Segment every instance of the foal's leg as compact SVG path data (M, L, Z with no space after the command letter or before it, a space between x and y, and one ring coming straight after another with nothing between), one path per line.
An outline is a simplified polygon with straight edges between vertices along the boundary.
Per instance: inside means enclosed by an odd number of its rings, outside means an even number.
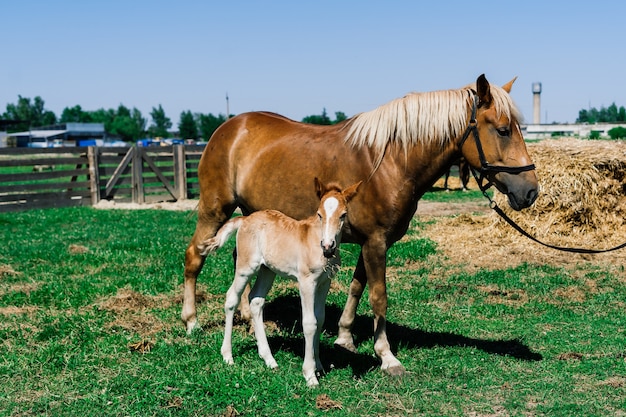
M278 366L272 354L267 340L263 318L263 310L266 296L273 284L275 274L266 267L262 266L259 271L256 281L250 292L250 308L258 349L259 356L264 360L267 366L273 369Z
M242 294L239 306L240 315L242 320L249 323L251 322L251 315L249 303L250 286L249 282L245 287L243 294ZM233 258L233 265L237 265L237 251L238 250L234 249L232 254Z
M309 387L317 386L319 383L316 374L316 368L321 366L319 359L319 335L323 322L318 321L320 307L316 298L318 291L326 293L327 284L318 282L319 277L307 276L302 276L298 279L302 309L302 324L305 341L304 359L302 368L304 377Z
M253 276L256 271L246 265L237 265L233 282L227 292L224 306L225 318L224 338L221 348L221 352L224 362L230 364L234 364L232 353L232 334L234 313L241 300L241 296L248 283L251 276Z

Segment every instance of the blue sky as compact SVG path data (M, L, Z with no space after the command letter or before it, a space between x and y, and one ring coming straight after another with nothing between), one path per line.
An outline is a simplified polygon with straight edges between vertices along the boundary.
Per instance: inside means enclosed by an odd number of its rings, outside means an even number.
M0 2L1 51L0 72L0 113L5 111L7 103L16 103L19 97L43 97L47 109L60 116L63 108L79 105L85 110L116 108L119 104L138 108L147 119L152 108L160 104L175 124L182 111L225 114L227 93L232 114L256 110L272 111L299 120L308 115L341 111L350 116L376 107L412 91L426 91L463 87L484 72L490 81L501 85L518 76L511 95L529 123L532 119L532 82L542 82L541 122L574 122L581 108L608 106L613 103L626 107L626 34L624 30L625 2L599 0L594 2L506 1L312 1L209 1L177 0L40 1L22 0Z

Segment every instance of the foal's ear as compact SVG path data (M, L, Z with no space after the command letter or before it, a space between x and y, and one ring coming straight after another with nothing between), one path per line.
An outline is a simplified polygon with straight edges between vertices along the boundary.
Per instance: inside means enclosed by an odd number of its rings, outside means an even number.
M501 87L508 93L510 93L513 83L516 81L517 77L516 75L513 79Z
M314 180L315 184L316 194L319 199L324 195L326 191L326 186L318 179L320 178L315 177Z
M484 107L489 107L492 101L492 96L490 90L490 86L484 74L481 74L476 81L477 93L479 100L479 107L486 106Z
M356 195L359 188L363 181L359 181L359 182L354 184L342 191L342 194L346 200L346 202L348 202Z

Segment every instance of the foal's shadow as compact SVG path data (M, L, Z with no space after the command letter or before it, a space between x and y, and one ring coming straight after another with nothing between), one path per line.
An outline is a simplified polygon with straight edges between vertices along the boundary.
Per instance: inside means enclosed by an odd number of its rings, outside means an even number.
M531 351L529 347L518 340L487 340L473 338L451 333L421 331L402 325L387 322L387 334L391 344L392 351L396 352L399 345L409 348L431 348L435 346L452 347L466 347L475 348L491 354L506 356L527 361L537 361L542 360L541 354ZM304 342L301 330L301 306L299 297L292 295L284 295L267 302L264 311L264 319L275 322L282 330L292 329L293 337L277 336L268 337L272 351L283 350L291 352L301 357L304 357ZM359 377L371 370L380 366L380 361L371 354L353 353L339 347L332 346L322 343L320 347L320 357L325 369L350 367L355 377ZM371 317L363 316L357 316L354 321L353 334L356 345L373 337L373 321ZM327 334L336 335L338 330L338 323L342 310L335 305L327 304L324 330Z

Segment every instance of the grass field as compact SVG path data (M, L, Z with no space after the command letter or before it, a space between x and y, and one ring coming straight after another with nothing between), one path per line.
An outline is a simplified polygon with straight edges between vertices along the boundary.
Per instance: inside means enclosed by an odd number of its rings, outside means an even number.
M158 210L96 210L89 207L0 214L0 416L331 416L626 416L626 291L623 273L589 264L572 269L561 265L523 264L514 268L468 272L444 262L435 242L419 236L426 224L415 221L407 238L397 243L388 254L389 336L397 355L409 372L398 380L383 375L373 354L372 321L366 294L359 308L355 330L358 346L357 354L338 351L332 345L358 251L354 245L341 245L344 265L330 290L321 357L327 371L317 389L308 389L301 374L303 346L296 286L277 279L266 308L268 335L280 368L268 371L257 354L254 338L243 324L237 325L234 337L235 366L223 365L219 351L222 338L223 296L232 278L231 250L233 243L208 259L199 281L199 320L204 329L187 337L180 319L183 253L195 226L195 213ZM454 192L444 197L454 201Z

